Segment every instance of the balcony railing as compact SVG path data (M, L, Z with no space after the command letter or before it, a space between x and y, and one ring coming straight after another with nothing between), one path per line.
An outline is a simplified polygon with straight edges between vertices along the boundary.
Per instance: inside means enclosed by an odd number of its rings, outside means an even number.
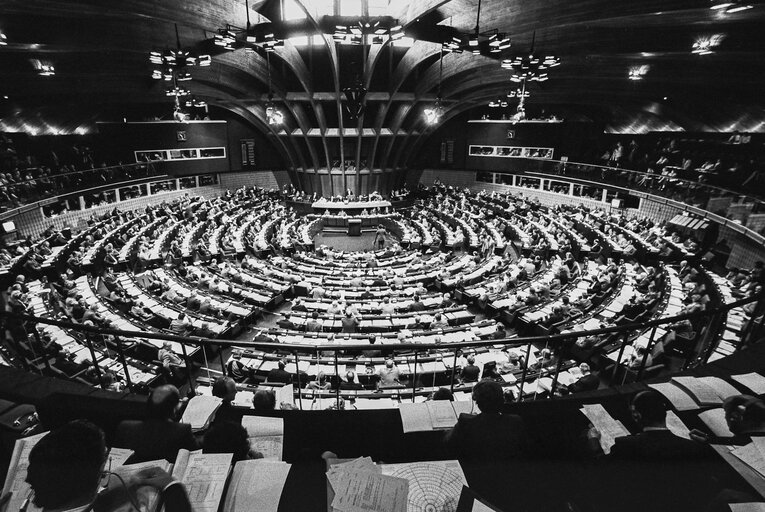
M308 375L298 371L303 362L332 366L339 380L339 367L350 361L363 366L369 361L365 358L350 358L347 354L371 349L369 344L338 343L312 344L307 334L305 343L249 342L181 336L151 332L105 329L45 318L0 312L0 318L23 319L29 327L37 323L52 325L82 333L98 381L105 387L98 357L103 348L95 346L92 335L115 335L117 359L123 370L122 376L129 390L134 390L123 345L125 339L141 338L177 342L181 345L186 379L193 390L193 365L189 354L200 348L218 348L220 375L226 375L226 365L221 353L224 348L264 352L270 359L283 359L287 353L298 370L293 376L300 410L304 408L303 397L320 395L336 399L338 409L341 399L394 397L414 401L416 396L430 393L438 387L426 385L432 372L418 371L418 364L433 361L449 361L451 365L447 370L450 391L469 390L457 380L458 354L500 345L508 349L519 349L525 355L524 362L516 377L518 390L516 400L536 399L540 389L538 385L533 393L524 392L522 384L544 378L551 379L551 385L542 391L554 397L562 387L558 377L575 364L571 359L571 352L577 341L591 336L610 335L613 339L607 354L614 364L609 367L611 385L623 384L629 375L636 381L643 380L646 375L648 357L658 340L656 334L658 329L686 319L704 326L696 346L701 347L692 360L686 360L683 368L705 363L715 349L721 327L725 324L727 313L733 309L752 304L751 320L742 327L736 351L764 337L765 294L761 293L714 309L644 322L585 331L572 331L546 336L443 343L402 343L375 345L374 349L383 351L395 360L409 362L414 370L409 374L408 383L400 386L364 391L342 391L338 385L332 392L308 392L302 387L309 382ZM531 352L539 345L558 346L555 364L530 368L528 363ZM632 342L636 332L651 332L641 361L628 364L625 352ZM34 366L21 356L21 364L28 371L50 372L50 361L45 357ZM38 346L42 346L38 329L31 328ZM15 346L16 351L21 354L21 347Z

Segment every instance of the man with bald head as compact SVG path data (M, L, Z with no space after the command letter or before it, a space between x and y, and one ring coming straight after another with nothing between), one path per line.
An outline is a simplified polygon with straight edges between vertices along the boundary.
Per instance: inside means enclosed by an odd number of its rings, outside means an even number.
M134 450L134 455L129 459L129 463L134 463L153 460L165 459L173 463L180 449L196 450L198 447L189 424L176 422L179 415L180 394L178 389L172 385L163 385L154 389L149 396L147 402L146 417L143 421L133 420L127 420L120 423L117 428L113 445Z

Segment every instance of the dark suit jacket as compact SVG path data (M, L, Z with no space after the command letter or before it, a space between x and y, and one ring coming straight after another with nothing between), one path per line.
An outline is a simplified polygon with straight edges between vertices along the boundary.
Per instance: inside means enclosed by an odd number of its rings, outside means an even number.
M668 430L651 430L634 435L619 437L615 439L615 443L611 450L611 457L618 459L654 461L665 460L682 460L697 459L710 455L708 447L696 442L676 436Z
M292 378L292 374L284 370L277 368L270 370L266 379L267 382L271 382L289 384L293 382Z
M446 434L445 443L450 454L460 459L487 461L505 460L523 455L526 447L526 438L524 425L520 416L507 414L488 414L482 413L477 415L461 414L455 427Z
M134 463L162 459L174 462L180 449L196 450L198 447L189 424L175 422L168 420L147 419L143 421L126 420L120 423L117 427L113 446L135 450L134 454L127 463Z
M599 378L591 373L587 375L582 377L568 388L570 392L575 393L573 392L590 391L597 390L599 386Z
M466 382L477 382L480 374L480 368L475 365L467 364L462 370L460 374L461 379Z

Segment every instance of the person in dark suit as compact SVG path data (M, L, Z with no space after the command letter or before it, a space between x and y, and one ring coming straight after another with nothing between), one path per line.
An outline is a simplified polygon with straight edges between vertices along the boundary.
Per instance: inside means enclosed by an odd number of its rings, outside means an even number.
M292 376L289 372L285 371L285 365L284 361L279 361L276 368L270 370L267 376L266 381L270 383L282 383L286 385L292 383Z
M504 403L503 387L498 383L490 380L484 380L474 386L472 396L481 412L479 415L461 414L454 428L446 433L444 442L449 453L462 460L491 461L507 460L524 454L526 444L525 428L522 420L519 416L500 413Z
M460 380L463 382L477 382L480 374L480 369L475 364L475 356L469 355L467 358L467 365L461 370L460 375Z
M355 381L355 373L352 371L347 371L345 380L341 380L339 387L341 391L360 390L364 387L359 383Z
M568 385L568 390L572 393L586 391L593 391L598 389L599 385L599 378L590 372L590 366L586 363L582 363L578 366L583 376L569 386Z
M112 473L109 468L104 471L107 460L107 453L103 431L98 427L86 421L76 420L55 429L40 440L30 452L26 479L33 491L32 504L46 510L116 510L119 506L128 504L128 490L140 486L152 486L161 492L160 498L167 512L191 512L191 507L183 484L160 468L147 468L134 475L112 476L121 472L119 468ZM108 475L106 488L100 492L102 477Z
M667 405L663 396L655 390L646 390L635 395L630 406L631 415L636 424L642 426L642 432L638 434L616 438L610 454L611 459L643 460L648 461L677 460L685 461L703 457L709 454L707 447L701 443L677 436L667 429L666 418Z
M198 446L189 424L178 423L175 419L180 401L180 395L178 389L172 385L163 385L154 389L147 399L147 417L144 421L127 420L120 423L117 427L113 445L117 447L132 449L135 453L129 458L128 463L134 463L162 459L174 462L180 449L196 450Z
M212 423L228 422L241 423L243 413L234 406L232 402L236 396L236 382L230 377L220 377L213 382L212 391L212 395L222 399L222 403L216 412Z

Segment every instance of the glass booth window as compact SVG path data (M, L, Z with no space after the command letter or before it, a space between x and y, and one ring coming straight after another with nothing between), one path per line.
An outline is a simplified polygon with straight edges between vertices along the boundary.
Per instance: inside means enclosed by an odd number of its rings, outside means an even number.
M145 196L147 195L147 185L143 184L128 187L124 187L119 190L120 199L125 200L132 199Z
M45 205L42 207L43 213L45 217L54 217L70 211L76 211L80 210L80 205L78 197L67 199L61 199L51 204Z
M192 176L193 177L184 177L179 179L180 188L182 189L186 189L195 188L196 186L196 178Z
M155 182L151 183L151 194L156 194L161 192L170 191L176 190L176 180L167 180L163 181Z
M199 182L199 186L204 186L217 184L217 174L212 174L208 175L200 175L198 178Z

